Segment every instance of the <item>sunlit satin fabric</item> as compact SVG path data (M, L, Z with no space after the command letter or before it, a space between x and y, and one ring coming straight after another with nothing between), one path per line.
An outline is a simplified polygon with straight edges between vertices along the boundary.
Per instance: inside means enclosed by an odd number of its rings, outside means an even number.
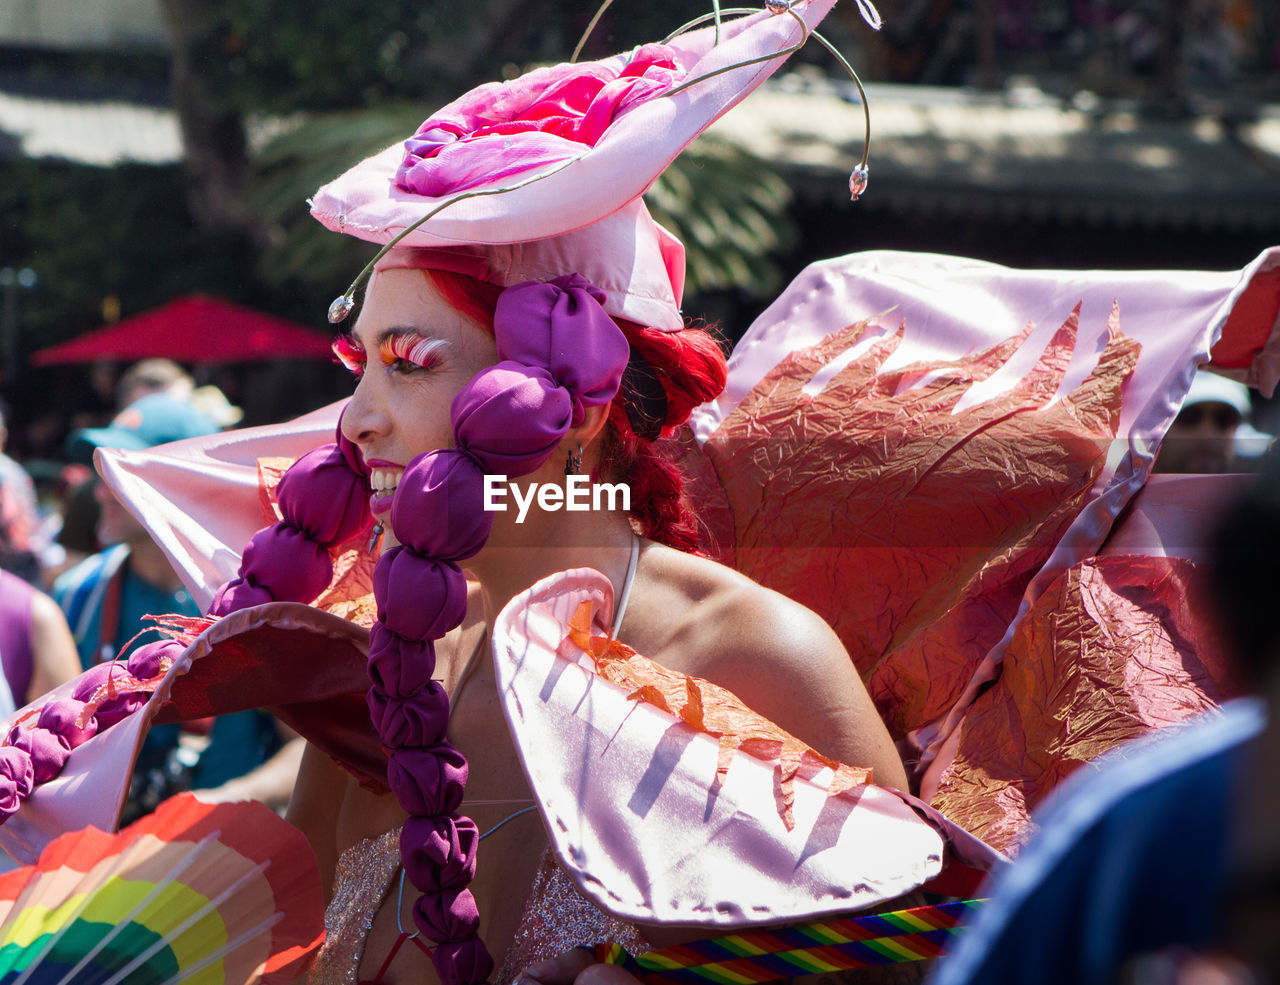
M582 600L592 601L602 635L612 619L612 589L607 579L591 569L575 569L543 580L506 606L493 627L499 694L523 764L540 801L554 847L565 869L594 901L616 915L638 921L731 928L861 909L913 890L941 870L947 830L921 818L901 796L868 784L828 797L829 773L807 780L795 776L794 829L787 831L777 807L774 762L737 751L721 783L717 778L719 741L650 703L630 699L625 690L595 675L585 654L565 641L566 625ZM989 850L977 862L989 867L1000 860Z
M134 761L150 724L194 719L261 706L275 707L281 718L304 733L314 734L323 746L375 782L385 774L385 760L370 728L363 700L365 629L309 606L290 603L273 603L235 612L211 625L175 662L142 709L76 748L58 777L38 787L0 829L0 846L25 865L34 862L45 845L59 834L90 825L113 831L123 808ZM37 708L52 697L67 697L74 693L79 677L32 703ZM21 709L4 723L6 730L28 710Z
M259 461L281 460L286 464L313 448L333 440L342 404L334 404L284 424L237 430L142 451L102 450L95 459L99 472L158 543L202 611L207 610L218 588L237 574L244 545L258 530L278 519L265 496Z

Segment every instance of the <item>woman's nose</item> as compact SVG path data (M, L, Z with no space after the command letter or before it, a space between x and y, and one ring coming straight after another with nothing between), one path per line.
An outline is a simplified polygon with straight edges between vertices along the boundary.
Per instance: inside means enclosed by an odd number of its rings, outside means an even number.
M388 417L379 410L363 380L360 381L341 417L340 426L345 437L358 446L364 446L386 433L388 426Z

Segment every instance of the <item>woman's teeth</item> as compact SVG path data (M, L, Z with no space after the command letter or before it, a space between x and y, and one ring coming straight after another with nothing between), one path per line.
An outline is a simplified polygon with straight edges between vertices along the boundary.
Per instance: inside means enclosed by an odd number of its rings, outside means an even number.
M399 469L375 468L370 475L370 484L374 494L380 497L392 496L397 488L398 482L403 470Z

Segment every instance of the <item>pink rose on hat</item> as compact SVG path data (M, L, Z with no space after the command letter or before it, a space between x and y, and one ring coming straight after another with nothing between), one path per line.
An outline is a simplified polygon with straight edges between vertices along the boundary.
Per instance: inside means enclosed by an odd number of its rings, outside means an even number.
M674 51L665 45L649 44L635 50L627 61L617 58L582 64L564 64L533 71L509 83L488 83L469 92L425 122L405 144L405 154L395 178L395 184L406 191L436 198L570 159L596 143L614 121L630 109L667 92L683 80L685 73L678 67Z

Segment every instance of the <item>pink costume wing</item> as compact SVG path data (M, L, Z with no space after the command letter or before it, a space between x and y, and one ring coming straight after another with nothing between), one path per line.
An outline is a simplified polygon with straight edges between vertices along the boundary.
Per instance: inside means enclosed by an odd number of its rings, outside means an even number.
M1002 850L1014 852L1034 829L1029 817L1044 796L1066 776L1118 744L1208 710L1240 692L1222 645L1204 615L1211 608L1195 566L1208 522L1240 493L1252 477L1245 475L1152 475L1116 524L1101 551L1055 574L1017 623L1002 654L999 677L970 704L938 756L930 797L934 806Z
M1177 411L1197 365L1213 352L1227 373L1270 394L1277 380L1280 250L1270 250L1241 272L1019 271L966 259L896 253L866 253L818 264L803 273L748 332L732 356L727 393L695 413L683 460L694 467L697 502L724 558L757 580L809 604L838 628L894 732L920 750L922 791L931 798L955 746L945 744L981 690L994 680L1014 629L1059 577L1101 549L1119 515L1142 487L1161 437ZM1015 737L1018 727L996 728L993 717L970 737L1008 757L1054 759ZM965 823L964 801L978 793L985 776L945 803L948 814ZM1190 709L1205 703L1199 689L1183 702ZM1135 694L1153 683L1136 676L1131 683ZM1177 705L1172 691L1156 704Z
M99 471L123 503L161 547L202 611L207 610L217 589L236 576L246 542L264 526L276 520L265 516L259 468L260 459L295 458L332 439L344 402L329 405L286 424L236 430L137 451L100 449L95 457Z
M622 688L594 674L590 658L566 639L567 626L582 601L591 601L603 626L611 618L612 590L606 578L591 569L576 569L547 578L507 604L495 625L494 646L499 692L523 765L538 799L559 859L583 892L608 911L629 920L727 929L772 922L800 920L865 908L915 889L939 873L948 845L978 867L989 868L1001 859L997 853L953 830L934 814L922 819L909 797L868 784L829 795L830 770L809 778L794 776L793 829L783 823L776 798L775 763L738 750L721 776L720 742L648 700L634 700Z

